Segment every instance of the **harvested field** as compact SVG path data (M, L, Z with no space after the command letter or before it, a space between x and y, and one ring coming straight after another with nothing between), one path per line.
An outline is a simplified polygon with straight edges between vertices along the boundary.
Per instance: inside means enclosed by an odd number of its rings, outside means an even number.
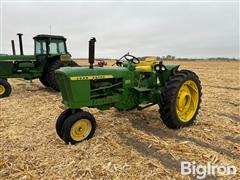
M0 99L0 132L1 146L0 179L7 179L101 179L191 179L192 177L182 176L180 172L180 160L193 161L197 164L206 165L208 161L212 164L229 164L237 166L238 172L236 176L223 176L218 179L240 179L240 108L240 62L226 61L175 61L182 65L180 69L190 69L198 74L202 82L203 90L202 105L195 125L181 130L169 130L160 120L157 105L140 112L136 110L125 112L120 112L113 108L106 111L100 111L96 109L86 109L95 115L98 125L95 136L91 139L76 145L67 145L59 139L55 131L55 121L62 110L61 95L44 87L36 79L31 83L18 79L9 80L13 88L12 95L8 98ZM209 175L209 178L215 179L217 178Z

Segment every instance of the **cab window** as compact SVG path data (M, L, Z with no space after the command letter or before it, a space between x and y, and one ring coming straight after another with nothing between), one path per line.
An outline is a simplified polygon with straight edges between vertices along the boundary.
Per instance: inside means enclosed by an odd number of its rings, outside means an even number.
M56 40L52 40L49 44L49 54L66 54L66 52L65 45L63 41Z
M36 41L35 48L35 54L47 54L46 42L44 41Z

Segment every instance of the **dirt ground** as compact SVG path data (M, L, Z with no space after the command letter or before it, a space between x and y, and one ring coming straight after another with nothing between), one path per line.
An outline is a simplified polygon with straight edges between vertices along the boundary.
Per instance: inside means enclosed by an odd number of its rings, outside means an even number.
M182 65L180 69L190 69L197 73L202 81L203 93L201 108L195 124L191 127L178 130L171 130L165 127L160 118L157 105L143 111L134 110L127 112L118 112L115 108L105 111L84 108L94 114L98 125L95 136L91 139L76 145L67 145L56 135L55 124L56 119L62 111L61 95L42 86L37 79L31 83L19 79L9 80L13 89L11 97L0 99L0 140L1 146L0 179L191 179L195 176L183 176L180 172L180 160L194 162L198 165L207 165L207 162L218 165L223 164L236 166L238 171L236 176L207 176L208 179L240 179L240 117L239 113L240 97L240 62L224 61L176 61Z

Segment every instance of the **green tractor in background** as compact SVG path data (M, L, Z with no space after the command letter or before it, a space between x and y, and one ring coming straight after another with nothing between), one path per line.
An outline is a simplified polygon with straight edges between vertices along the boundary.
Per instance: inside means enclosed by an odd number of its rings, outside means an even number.
M18 33L19 39L20 51L20 55L16 55L15 46L13 39L12 44L13 55L0 55L0 98L6 97L10 95L11 91L11 87L7 80L9 78L23 78L27 80L30 80L38 78L44 86L49 87L57 91L59 91L58 85L56 81L54 71L59 68L65 66L78 66L78 64L71 60L71 55L68 53L66 45L66 38L62 36L50 35L46 35L42 34L34 37L34 55L24 55L23 52L22 38L22 34Z
M201 100L201 84L199 78L195 73L188 70L178 70L179 65L165 65L155 57L146 58L143 62L136 57L126 53L123 57L116 61L116 67L104 67L93 68L95 43L95 37L89 41L89 59L90 67L64 67L55 71L57 80L62 96L63 102L67 109L62 112L58 118L56 124L56 131L60 138L67 143L74 144L90 138L94 135L96 128L96 121L93 115L81 109L82 107L97 108L101 110L105 110L114 107L121 111L130 110L136 108L142 110L154 105L159 105L161 118L166 126L173 129L189 126L193 124L197 116Z

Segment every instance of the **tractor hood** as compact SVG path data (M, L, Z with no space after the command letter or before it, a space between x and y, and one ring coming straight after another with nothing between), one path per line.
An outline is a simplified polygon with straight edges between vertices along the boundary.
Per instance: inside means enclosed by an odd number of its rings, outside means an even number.
M71 80L84 80L103 79L112 78L125 77L129 75L129 71L127 68L123 67L112 68L100 67L96 67L93 69L91 69L87 67L63 67L57 70L56 69L56 74L58 77L58 74L63 77L64 75L67 79L68 78Z
M94 91L91 87L91 82L97 80L110 82L115 80L123 83L122 86L129 86L134 81L125 81L125 79L133 79L134 73L130 71L124 67L110 68L100 67L96 67L93 69L86 67L64 67L55 71L55 76L61 92L63 98L63 102L66 106L70 108L75 109L82 107L88 107L95 106L99 103L100 104L107 104L117 102L121 97L117 95L109 96L106 100L106 98L94 100L92 99L94 95L93 96Z

